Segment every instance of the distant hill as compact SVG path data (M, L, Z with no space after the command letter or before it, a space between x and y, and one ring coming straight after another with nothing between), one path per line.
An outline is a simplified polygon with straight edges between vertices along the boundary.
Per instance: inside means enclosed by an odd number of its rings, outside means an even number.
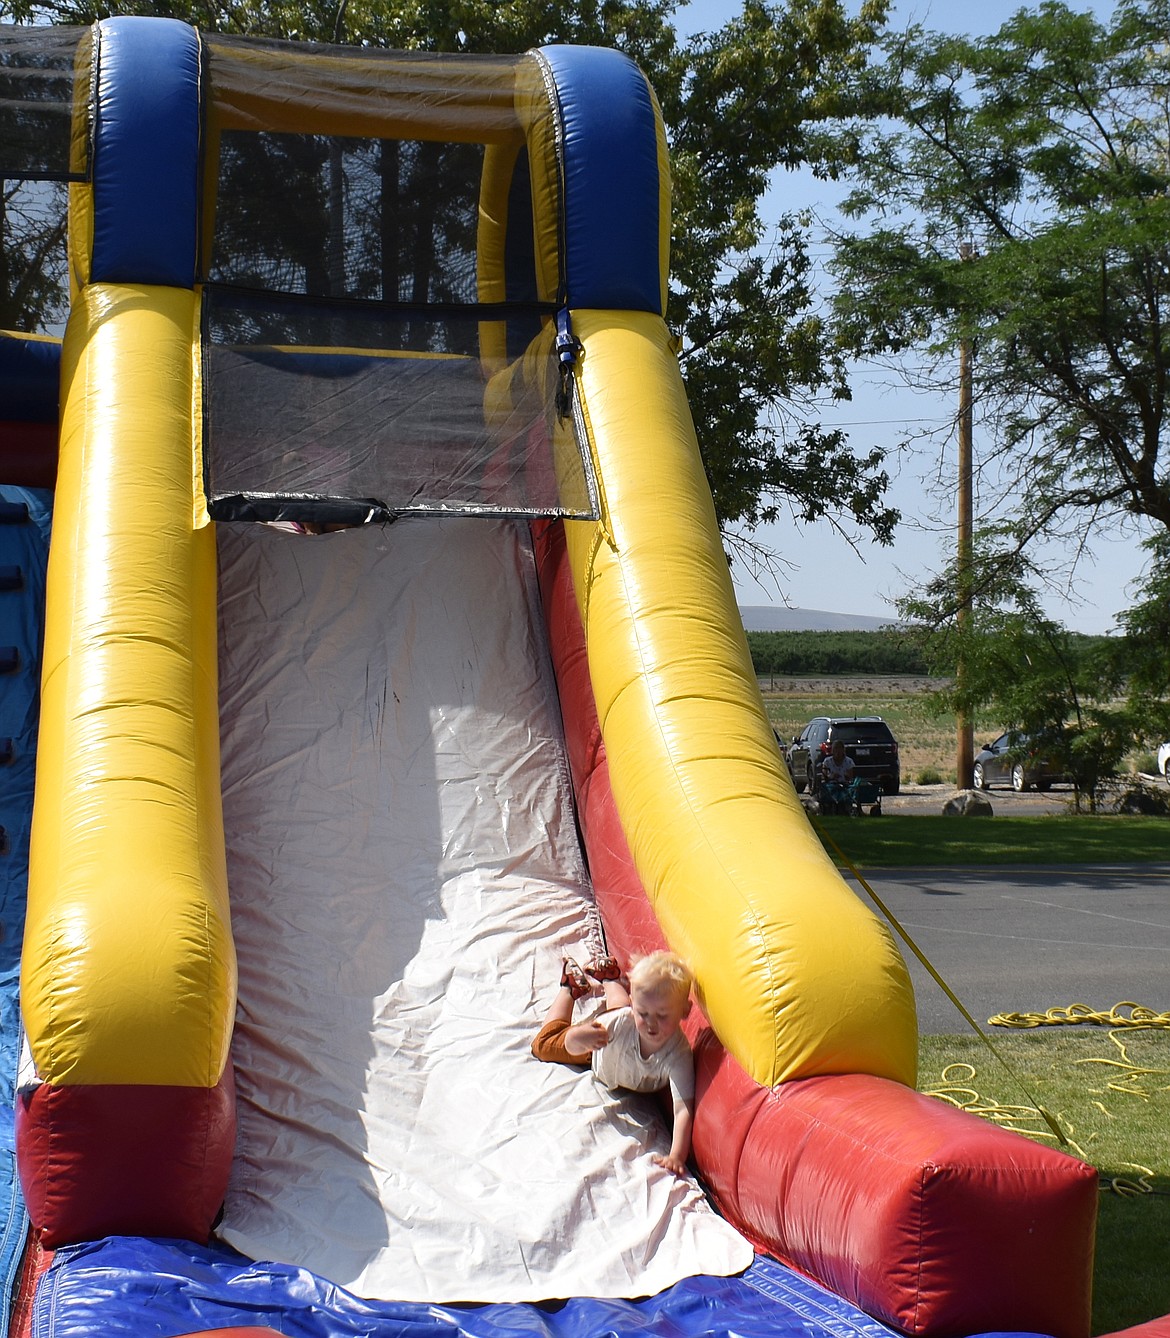
M748 605L740 605L739 611L746 631L755 632L812 631L873 631L897 624L896 616L879 617L794 608Z

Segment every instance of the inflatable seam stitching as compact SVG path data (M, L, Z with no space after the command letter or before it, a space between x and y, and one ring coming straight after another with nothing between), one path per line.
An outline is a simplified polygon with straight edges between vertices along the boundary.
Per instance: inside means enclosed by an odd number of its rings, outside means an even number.
M557 305L567 305L567 233L566 210L565 132L562 106L555 76L547 58L540 49L534 49L529 52L536 62L552 113L553 138L558 179L558 208Z
M917 1211L916 1236L916 1265L912 1330L918 1332L920 1325L920 1314L923 1297L923 1285L924 1251L923 1242L925 1230L925 1201L926 1179L930 1166L924 1165L920 1172L916 1205Z

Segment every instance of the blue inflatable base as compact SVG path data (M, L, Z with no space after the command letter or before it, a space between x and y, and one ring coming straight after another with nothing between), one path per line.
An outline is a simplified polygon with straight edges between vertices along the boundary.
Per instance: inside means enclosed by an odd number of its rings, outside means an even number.
M182 1241L116 1237L60 1249L37 1289L31 1338L171 1338L194 1331L263 1324L290 1338L632 1338L890 1338L894 1331L780 1264L762 1257L736 1278L690 1277L657 1296L635 1300L574 1299L540 1304L426 1304L363 1300L297 1266L252 1262L223 1245L201 1248Z
M704 1335L743 1338L782 1334L852 1338L887 1338L891 1330L774 1262L760 1259L739 1278L692 1277L656 1296L633 1301L578 1298L542 1304L445 1305L365 1301L304 1270L292 1266L252 1262L225 1247L198 1248L185 1242L118 1237L60 1250L36 1293L32 1338L147 1338L236 1325L266 1325L291 1338L513 1338L601 1338L606 1334L670 1338Z

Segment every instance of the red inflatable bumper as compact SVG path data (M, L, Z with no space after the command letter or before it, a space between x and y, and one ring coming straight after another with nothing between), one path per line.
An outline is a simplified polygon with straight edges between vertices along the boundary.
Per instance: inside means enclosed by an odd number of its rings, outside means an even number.
M1063 1338L1085 1338L1089 1331L1098 1173L1085 1163L888 1080L865 1075L820 1076L768 1090L753 1083L705 1028L697 1039L698 1086L693 1155L726 1217L763 1250L778 1257L904 1333L939 1337L997 1330L1031 1331Z
M725 1216L763 1252L778 1257L891 1326L924 1338L942 1338L994 1330L1030 1331L1060 1338L1088 1338L1098 1176L1093 1167L888 1080L857 1074L822 1076L767 1089L753 1082L725 1051L695 1010L688 1031L696 1048L698 1085L693 1160ZM623 961L664 941L630 857L609 785L608 766L589 681L580 616L566 566L561 525L534 526L546 620L561 699L581 829L611 951ZM1170 1338L1158 1331L1140 1338Z

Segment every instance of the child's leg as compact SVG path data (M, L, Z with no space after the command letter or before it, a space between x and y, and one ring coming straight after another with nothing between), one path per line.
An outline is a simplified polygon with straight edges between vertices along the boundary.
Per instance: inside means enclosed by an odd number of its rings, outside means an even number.
M614 957L608 955L593 959L585 968L585 974L601 984L605 999L606 1011L614 1011L629 1005L628 981L622 971L619 963Z
M554 1022L570 1023L572 1019L575 1000L568 986L561 986L558 991L545 1017L545 1025Z
M560 985L546 1016L544 1024L532 1043L531 1049L534 1056L542 1061L566 1064L575 1067L589 1067L590 1057L571 1055L564 1046L563 1035L571 1025L576 999L593 993L593 987L577 963L570 958L565 958Z
M589 1054L579 1055L570 1052L565 1045L564 1037L571 1024L566 1020L558 1018L549 1018L531 1043L531 1051L534 1057L544 1062L556 1063L578 1068L587 1068L591 1066L591 1058Z
M593 995L595 987L586 974L574 959L567 957L563 959L562 973L557 994L546 1016L546 1024L557 1021L571 1022L576 999Z

